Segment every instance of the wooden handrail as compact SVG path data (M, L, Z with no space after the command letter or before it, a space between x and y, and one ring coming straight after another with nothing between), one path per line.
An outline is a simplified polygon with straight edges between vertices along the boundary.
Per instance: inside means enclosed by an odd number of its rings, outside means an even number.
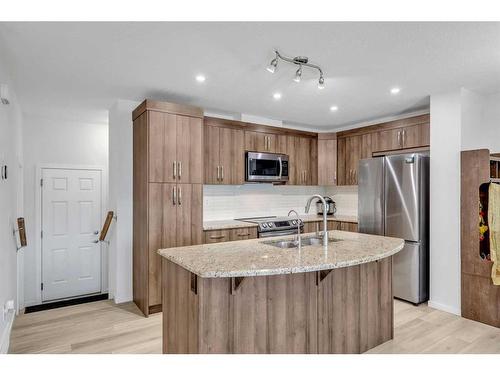
M100 233L99 240L100 242L105 241L107 234L113 218L114 216L114 212L112 211L108 211L106 218Z

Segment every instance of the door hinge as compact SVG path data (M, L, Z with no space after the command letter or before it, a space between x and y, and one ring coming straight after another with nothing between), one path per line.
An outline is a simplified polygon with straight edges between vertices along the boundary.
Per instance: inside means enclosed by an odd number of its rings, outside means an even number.
M43 179L44 178L40 179L40 186L43 187Z
M41 290L43 290L44 285L45 284L41 283Z
M41 237L43 240L43 229L41 232Z

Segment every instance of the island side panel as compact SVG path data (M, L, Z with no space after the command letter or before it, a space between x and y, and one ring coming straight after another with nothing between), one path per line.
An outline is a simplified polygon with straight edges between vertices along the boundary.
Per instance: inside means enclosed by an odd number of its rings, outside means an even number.
M163 353L175 354L198 353L198 296L192 287L191 273L183 268L162 257L162 283L163 339Z
M268 318L267 322L268 338L268 353L317 353L317 298L316 271L303 273L271 276L267 276L267 304Z
M360 284L361 288L360 292L361 296L360 301L360 352L364 352L393 338L393 302L392 279L392 256L381 260L360 265Z
M345 268L335 269L328 271L319 271L318 288L318 353L360 353L360 328L359 324L360 314L360 266L353 266Z

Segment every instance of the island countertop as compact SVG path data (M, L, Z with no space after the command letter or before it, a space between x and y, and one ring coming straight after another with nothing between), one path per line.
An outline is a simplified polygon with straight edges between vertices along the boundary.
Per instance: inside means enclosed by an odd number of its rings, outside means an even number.
M267 241L293 239L291 235L279 237L252 239L248 240L198 245L157 250L160 255L202 278L213 278L259 276L300 273L340 268L371 262L391 256L400 251L404 245L404 240L401 239L335 230L329 232L329 237L339 241L329 242L327 251L320 245L303 246L300 250L296 248L283 249L263 243ZM302 235L303 239L312 235Z

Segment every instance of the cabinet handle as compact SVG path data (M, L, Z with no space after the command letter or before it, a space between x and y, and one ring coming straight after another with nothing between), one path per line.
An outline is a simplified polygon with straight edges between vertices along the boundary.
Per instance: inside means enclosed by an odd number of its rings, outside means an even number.
M402 133L402 142L404 148L406 141L406 130L403 130Z
M225 238L225 235L221 235L217 236L210 236L210 239L221 239Z
M398 131L397 140L398 138L398 144L401 148L402 147L401 140L401 131Z
M221 179L223 182L224 178L224 170L222 165L221 167Z
M336 172L334 172L333 178L333 182L336 184L337 179L336 174Z
M176 200L177 202L176 195L176 188L175 185L172 189L172 201L173 205L176 205Z
M179 180L181 179L182 171L182 162L179 161L178 164L178 176Z
M177 166L175 159L173 162L173 178L175 181L176 177L176 173L177 175L176 170L176 164Z
M221 167L217 166L217 181L221 180L220 179L220 176L219 178L220 174L220 168Z
M241 237L245 237L251 235L248 233L238 233L237 236Z
M181 205L182 203L182 191L180 185L178 188L178 205Z

